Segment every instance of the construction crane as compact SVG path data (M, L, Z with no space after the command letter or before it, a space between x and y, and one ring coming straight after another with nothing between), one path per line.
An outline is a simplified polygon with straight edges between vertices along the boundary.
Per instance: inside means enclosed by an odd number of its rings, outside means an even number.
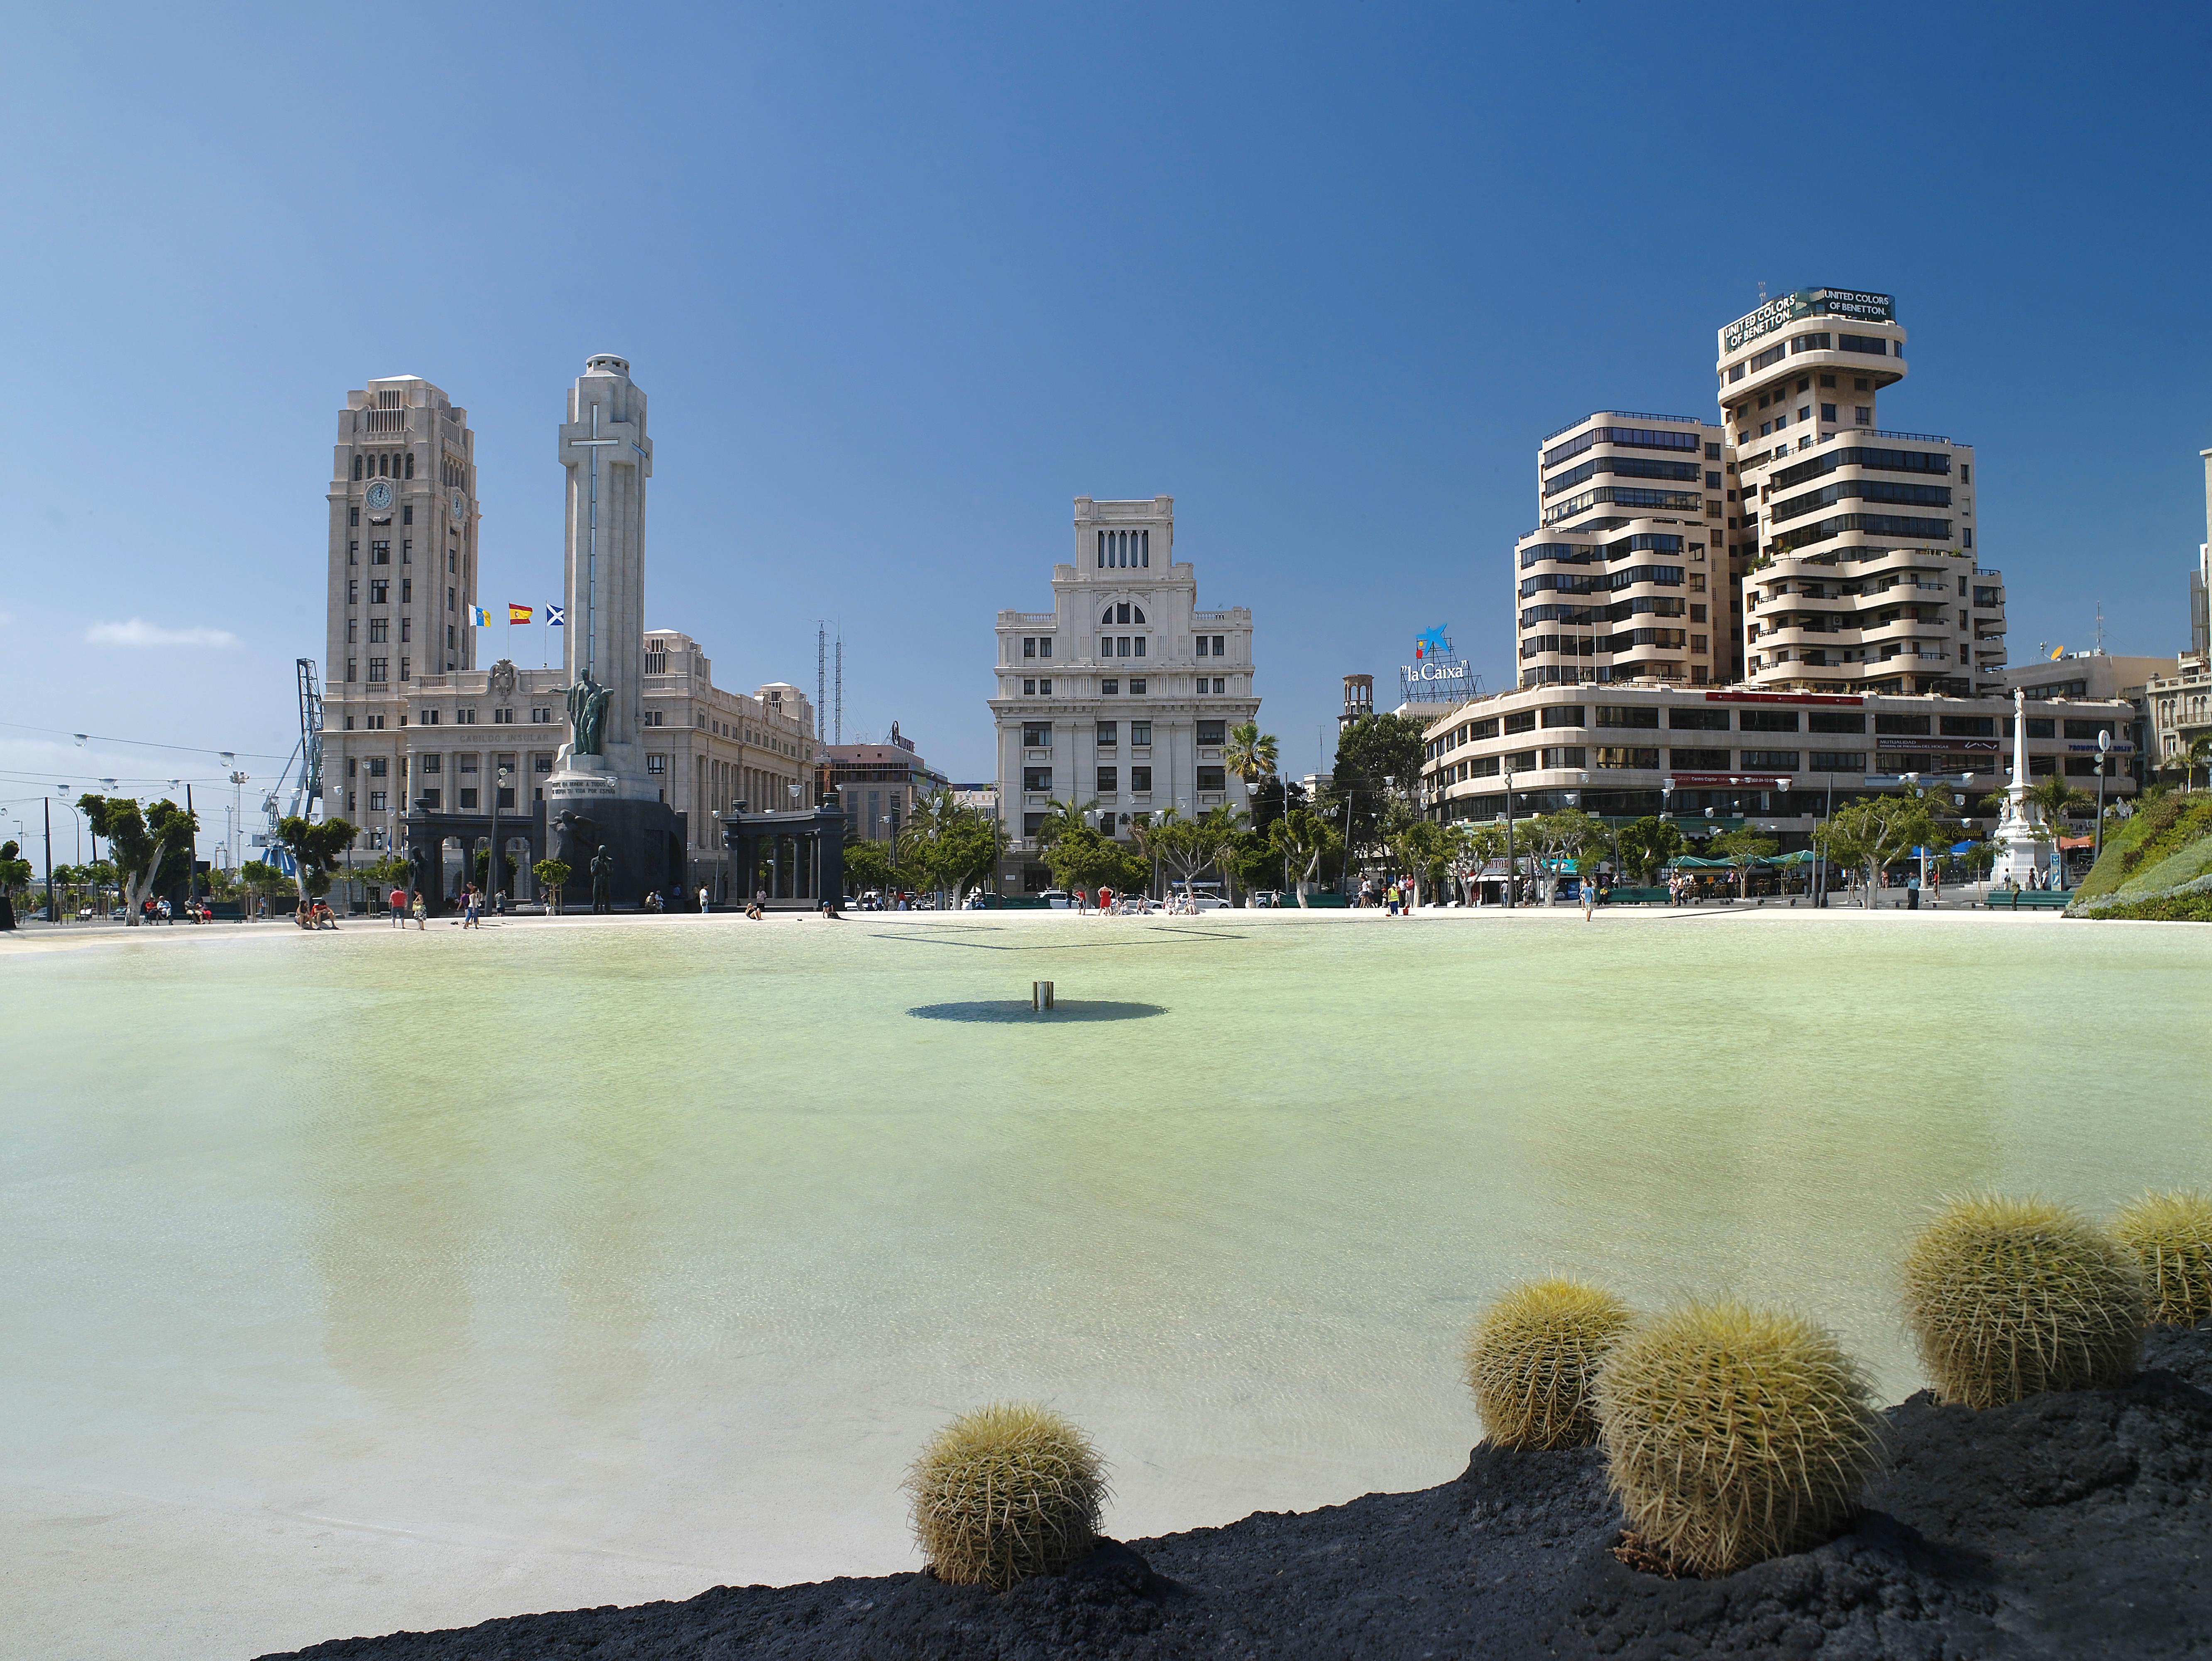
M322 698L314 663L308 658L295 660L301 734L277 780L263 801L265 830L252 838L255 846L269 850L269 861L289 875L293 874L293 858L279 840L279 825L283 817L314 818L316 806L322 799ZM289 780L292 786L288 807L280 812L279 800Z

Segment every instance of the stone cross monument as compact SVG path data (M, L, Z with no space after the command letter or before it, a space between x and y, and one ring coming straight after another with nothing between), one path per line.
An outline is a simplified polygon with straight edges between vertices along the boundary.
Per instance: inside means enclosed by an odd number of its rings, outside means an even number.
M2027 800L2027 724L2024 689L2014 688L2015 714L2011 777L2003 812L1994 837L2000 849L1990 875L1993 885L2015 881L2027 886L2038 863L2039 843L2035 833L2039 823L2038 810Z
M659 793L646 776L637 729L641 708L642 596L645 485L652 472L652 444L647 435L647 398L631 380L627 360L602 353L591 356L568 397L567 418L559 429L558 453L567 472L564 524L566 619L563 645L571 740L562 748L544 790L548 804L616 798L655 800Z

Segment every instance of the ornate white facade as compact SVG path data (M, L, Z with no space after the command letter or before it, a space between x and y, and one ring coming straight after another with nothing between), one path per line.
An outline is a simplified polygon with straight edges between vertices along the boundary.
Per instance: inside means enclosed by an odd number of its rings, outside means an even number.
M1101 829L1127 838L1134 816L1172 808L1188 818L1224 804L1249 812L1245 786L1221 760L1228 731L1256 717L1249 609L1200 610L1194 567L1174 561L1173 498L1104 502L1080 496L1073 502L1074 562L1054 565L1052 611L999 612L994 673L998 799L1011 849L999 877L1004 892L1048 887L1036 829L1056 800L1084 806Z

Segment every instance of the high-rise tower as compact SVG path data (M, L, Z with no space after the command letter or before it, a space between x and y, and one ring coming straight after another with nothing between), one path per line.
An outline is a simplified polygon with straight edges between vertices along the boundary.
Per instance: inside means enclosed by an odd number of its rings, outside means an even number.
M1550 435L1538 449L1540 524L1516 542L1517 678L1521 686L1653 681L1702 685L1729 679L1724 642L1726 604L1722 535L1723 434L1717 426L1690 417L1601 411Z
M1905 331L1896 320L1891 295L1818 288L1780 297L1719 331L1717 370L1734 454L1727 512L1730 562L1744 607L1735 630L1739 677L1756 687L1805 692L1994 693L2005 656L2002 575L1976 563L1972 447L1936 435L1881 429L1875 414L1878 393L1905 377Z
M415 375L372 380L364 390L351 392L340 417L330 487L325 684L337 697L349 688L404 697L408 684L422 677L475 667L475 643L467 609L477 603L476 468L466 411L452 405L442 390Z

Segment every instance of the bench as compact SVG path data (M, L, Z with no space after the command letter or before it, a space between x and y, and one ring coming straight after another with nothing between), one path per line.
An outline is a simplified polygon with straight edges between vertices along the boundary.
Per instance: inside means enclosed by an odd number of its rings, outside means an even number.
M1992 891L1986 899L1986 908L1990 910L2062 909L2073 899L2073 891L2045 891L2024 890L2014 891Z

